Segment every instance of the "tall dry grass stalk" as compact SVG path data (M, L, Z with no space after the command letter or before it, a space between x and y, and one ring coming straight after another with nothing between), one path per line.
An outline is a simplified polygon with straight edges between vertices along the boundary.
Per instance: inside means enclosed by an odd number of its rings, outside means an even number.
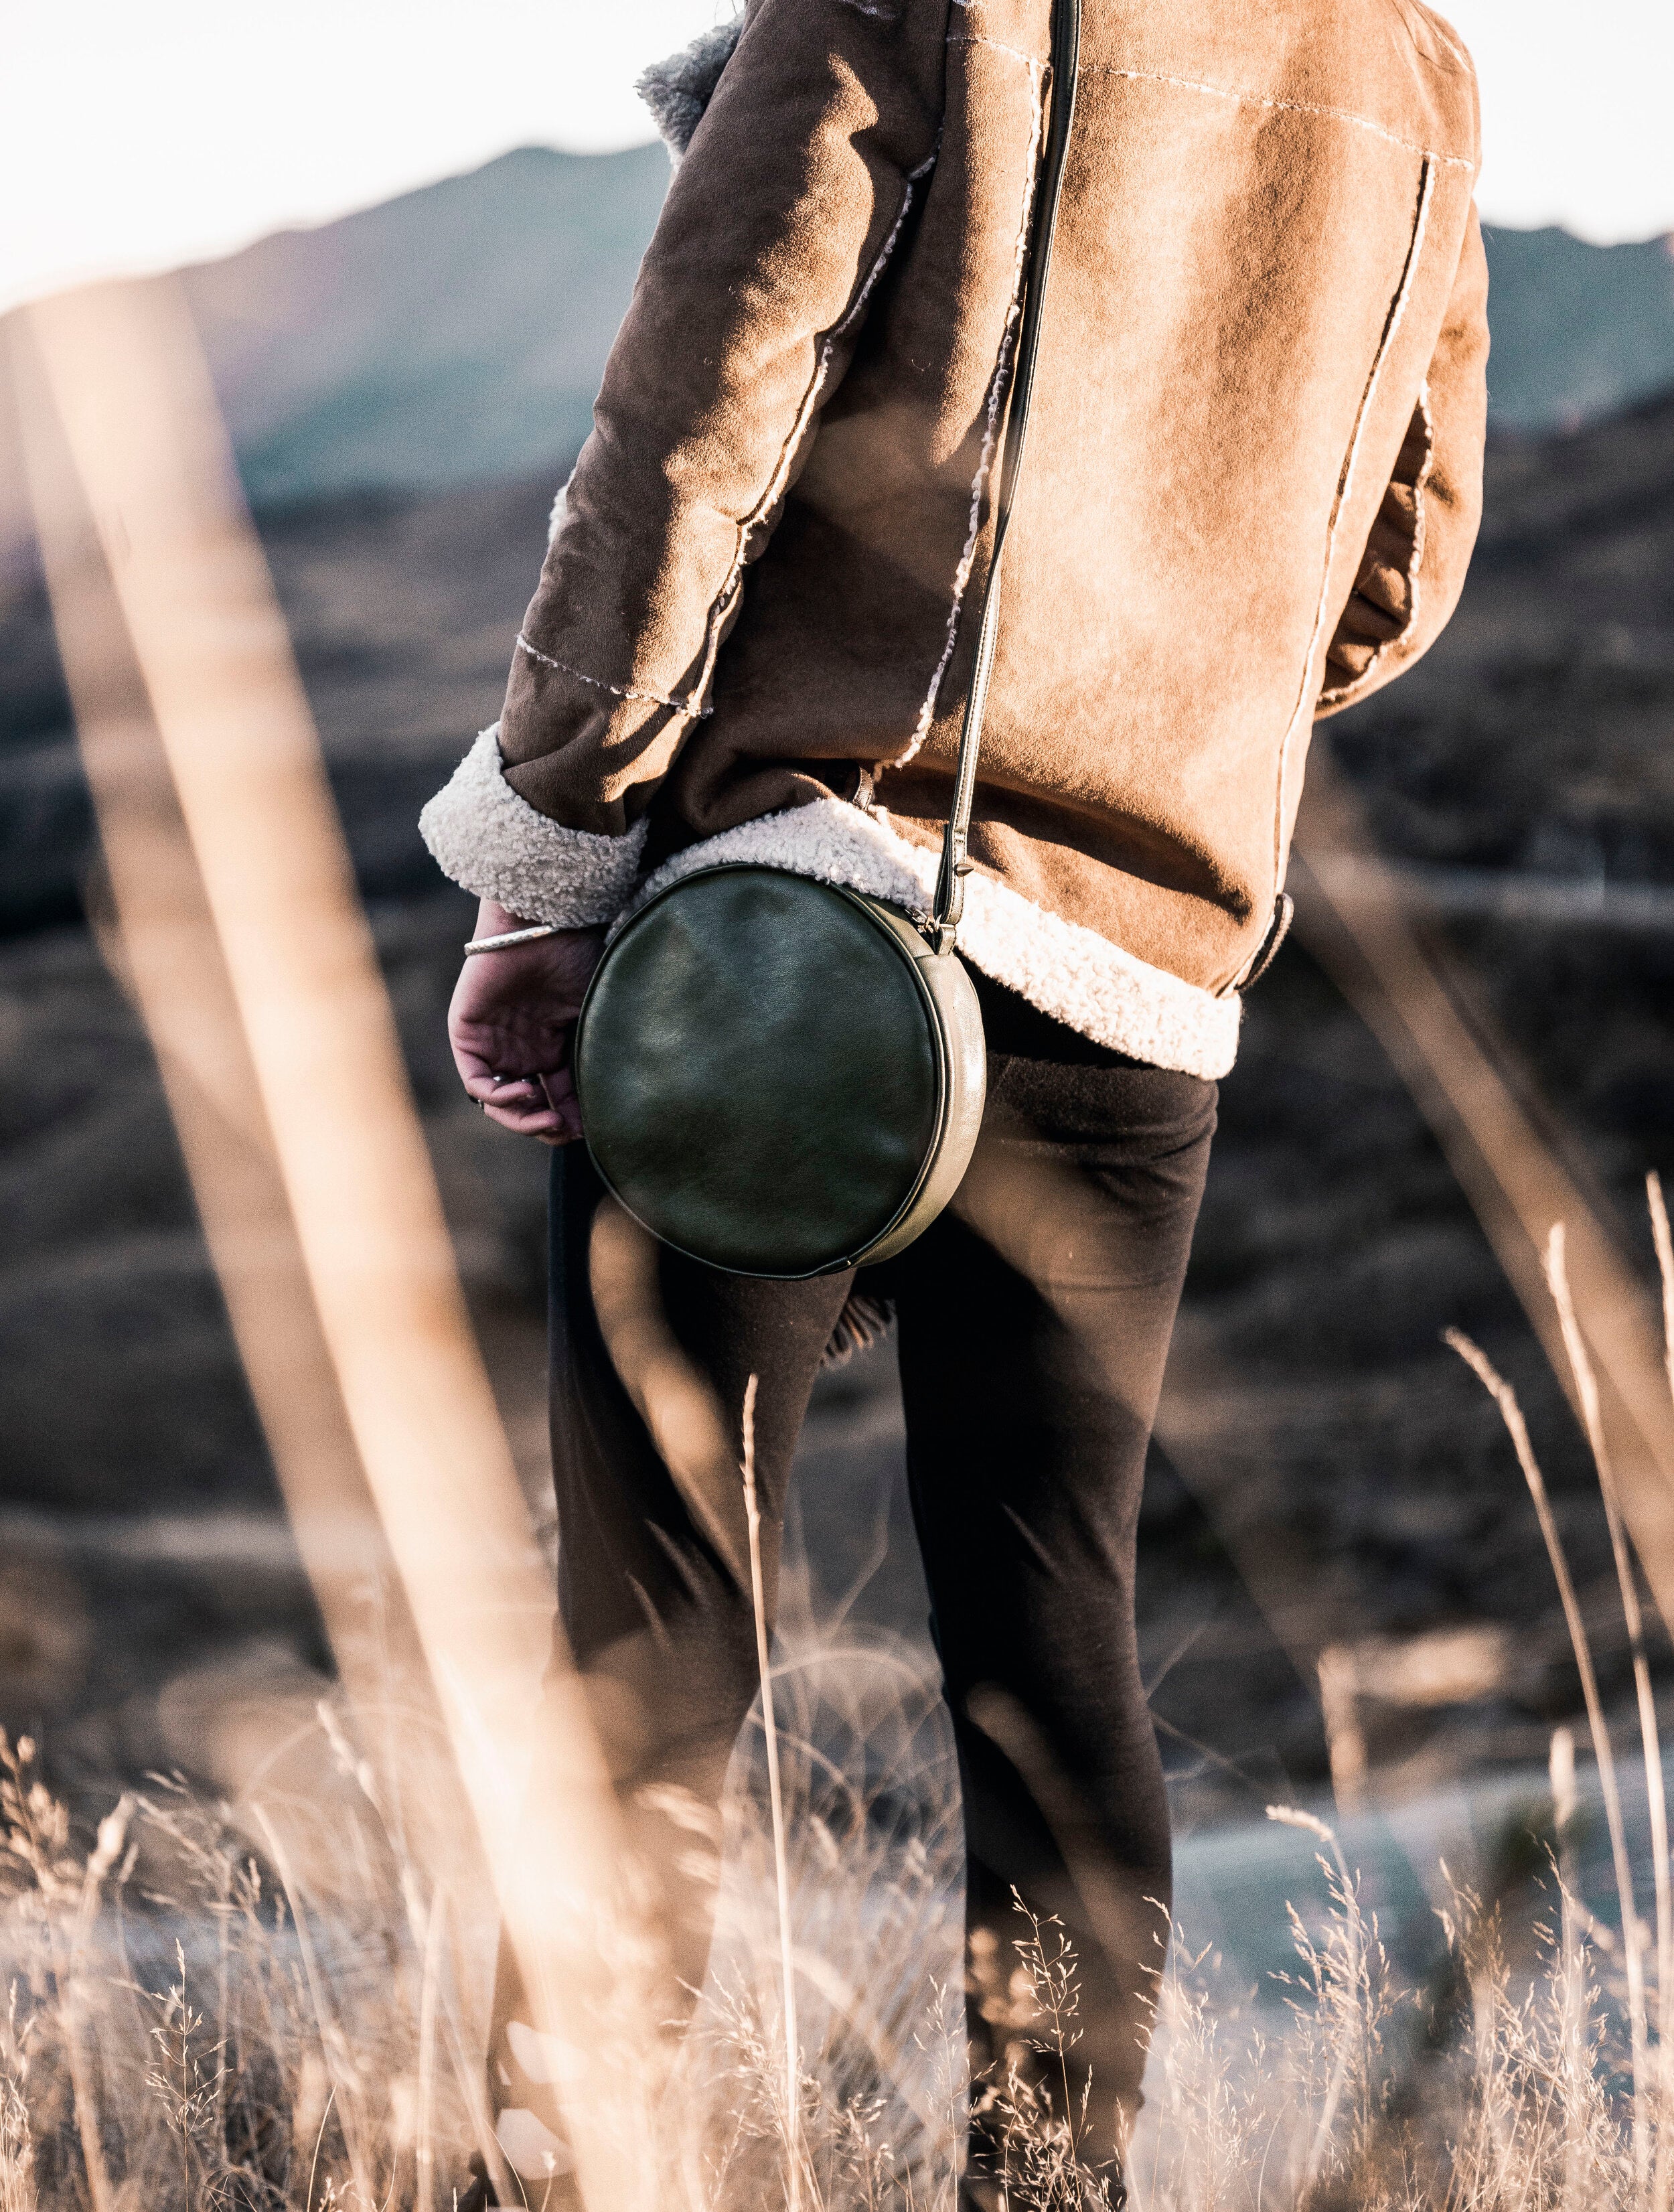
M242 1827L175 1789L138 1796L82 1850L21 1746L9 1754L1 1824L0 1954L11 1997L0 2020L0 2212L93 2212L94 2143L114 2212L453 2212L451 2187L482 2125L480 2085L434 1905L427 1918L366 1760L355 1759L356 1803L319 1814L340 1854L328 1899L313 1895L273 1807L246 1808ZM957 1990L959 1820L950 1733L935 1686L889 1647L855 1643L776 1655L771 1723L763 1700L730 1778L713 1975L686 2046L619 2047L610 2122L633 2128L665 2212L781 2212L795 2172L804 2212L951 2212L962 2095ZM1559 1731L1552 1759L1559 1855L1538 1966L1517 1966L1501 1914L1456 1886L1444 1918L1447 1963L1419 1998L1398 1987L1345 1848L1317 1815L1277 1806L1271 1815L1313 1838L1325 1883L1324 1908L1295 1910L1288 2012L1257 2001L1181 1941L1164 1982L1149 2087L1127 2179L1136 2212L1649 2212L1601 1984L1614 1982L1622 1949L1573 1893L1574 1749ZM1073 2112L1043 2104L1015 2070L1001 2085L1008 2212L1085 2212L1106 2201L1076 2160ZM1012 1991L1017 2035L1047 2060L1074 2035L1074 1960L1050 1922L1024 1934L1032 1987ZM797 2114L787 2113L784 1993L787 1962L800 1990ZM509 2200L561 2212L564 2185L531 2182ZM776 1741L781 1818L773 1821L768 1735ZM96 2118L79 2100L76 2065L98 2097ZM335 1716L321 1729L353 1760Z
M357 1799L320 1807L311 1833L306 1805L245 1804L237 1817L164 1785L125 1803L83 1848L25 1743L0 1749L0 2212L450 2212L468 2154L489 2125L469 2016L479 1993L457 1984L437 1901L427 1911L366 1759L353 1759ZM742 1749L726 1810L731 1838L713 1976L687 2042L612 2043L596 2118L631 2139L661 2212L802 2204L805 2212L926 2212L947 2200L959 2097L947 1978L957 1973L957 1820L950 1744L931 1685L889 1648L777 1659L774 1718L782 1814L776 1832L765 1804L767 1715ZM501 2196L571 2212L570 2183L557 2171ZM793 2042L784 2038L785 1971L813 1993ZM786 2052L808 2054L787 2112ZM492 1931L479 1907L470 1933L480 1954ZM324 1715L322 1735L347 1750L339 1721ZM300 1871L304 1861L330 1875L323 1893Z
M1280 2043L1256 2027L1234 2048L1239 2001L1216 2006L1189 1974L1204 1962L1180 1946L1164 1988L1156 2049L1161 2094L1144 2117L1133 2176L1137 2202L1158 2212L1200 2212L1236 2203L1424 2212L1665 2212L1674 2179L1674 1911L1671 1911L1666 1785L1635 1566L1589 1348L1569 1284L1562 1225L1546 1242L1543 1268L1605 1512L1631 1655L1647 1797L1652 1886L1656 1900L1655 2052L1646 1980L1647 1931L1637 1913L1620 1782L1589 1639L1547 1487L1516 1395L1477 1346L1456 1330L1447 1337L1497 1403L1535 1507L1574 1648L1598 1773L1620 1915L1619 1936L1594 1919L1579 1896L1574 1840L1578 1801L1573 1736L1561 1728L1551 1742L1555 1912L1537 1925L1543 1956L1533 1972L1508 1964L1502 1914L1456 1884L1443 1917L1447 1973L1419 2004L1391 1988L1381 1948L1333 1832L1313 1815L1273 1807L1269 1815L1315 1833L1331 1902L1322 1939L1299 1921L1295 1939L1303 1969L1293 2032ZM1647 1188L1659 1268L1668 1384L1674 1394L1674 1242L1657 1177ZM1616 2051L1612 2020L1625 2023L1627 2051Z
M13 332L27 452L59 636L85 733L135 984L164 1060L180 1054L165 962L135 820L159 799L110 766L112 690L161 762L170 866L190 927L194 1015L186 1045L231 1078L260 1172L246 1174L179 1083L170 1087L228 1304L346 1681L357 1663L333 1540L344 1516L366 1523L368 1492L415 1651L414 1679L444 1723L406 1792L434 1845L416 1877L428 1896L475 1858L492 1881L567 2109L587 2212L640 2212L649 2204L635 2130L612 2128L615 2046L658 2040L653 1940L624 1863L610 1779L580 1686L555 1682L545 1702L545 1739L533 1765L526 1723L551 1643L552 1593L464 1303L442 1207L305 695L184 294L163 280L91 288L31 307ZM245 1248L252 1224L282 1229L292 1368L276 1362ZM317 1452L294 1409L330 1401L341 1417ZM112 2212L93 2141L85 2159L96 2212Z
M326 1709L319 1728L353 1792L349 1812L253 1803L232 1818L163 1787L120 1804L80 1847L22 1745L8 1752L0 1798L0 1960L10 1994L0 2021L0 2212L450 2212L464 2154L491 2129L447 1926L456 1902L424 1887L379 1765ZM1288 2013L1253 1999L1181 1939L1162 1988L1149 2091L1127 2174L1132 2212L1656 2212L1666 2169L1660 2035L1653 2053L1622 1794L1598 1685L1554 1510L1515 1396L1477 1348L1455 1343L1500 1406L1531 1492L1576 1646L1622 1904L1621 1936L1593 1919L1578 1893L1574 1745L1562 1729L1551 1745L1556 1854L1534 1966L1505 1911L1454 1884L1443 1915L1446 1962L1420 1994L1400 1989L1346 1849L1314 1813L1274 1806L1270 1816L1313 1838L1325 1887L1323 1908L1295 1911ZM857 1639L769 1651L751 1402L743 1466L762 1694L730 1778L712 1976L686 2044L618 2034L595 2056L596 2124L629 2138L662 2212L951 2212L965 2094L959 2039L959 1815L950 1731L936 1686L894 1649ZM998 2085L1008 2212L1082 2212L1107 2201L1079 2162L1072 2100L1042 2100L1015 2064ZM1075 2035L1075 1963L1050 1922L1024 1931L1025 1990L1011 1991L1016 2041L1049 2064ZM569 2212L557 2173L522 2185L522 2202ZM631 1992L645 1965L613 1935L615 1962ZM1554 1297L1564 1297L1562 1244L1552 1257Z
M787 2198L790 2212L801 2212L803 2182L800 2143L801 2075L789 1860L770 1655L770 1636L765 1595L761 1522L755 1471L754 1418L758 1378L754 1373L748 1379L743 1409L743 1474L750 1566L751 1589L769 1797L781 1970Z
M1648 1299L1610 1223L1608 1203L1579 1176L1515 1075L1516 1060L1456 957L1413 919L1398 878L1378 854L1361 804L1323 749L1311 760L1293 867L1297 933L1380 1041L1430 1125L1533 1328L1561 1376L1567 1364L1542 1278L1541 1256L1553 1221L1568 1224L1569 1265L1592 1356L1613 1389L1607 1408L1628 1522L1665 1623L1674 1628L1674 1416Z
M65 1811L39 1781L28 1742L0 1747L0 1951L11 2001L0 2050L0 2205L8 2212L70 2212L82 2205L122 2212L260 2212L416 2203L414 2094L423 1984L390 1839L364 1820L343 1849L329 1911L279 1884L226 1814L167 1785L126 1802L102 1824L89 1856L78 1854ZM443 2083L429 2119L434 2139L463 2146L471 2131L458 2086Z
M1558 1316L1604 1505L1630 1648L1647 1783L1656 1923L1658 2068L1655 2105L1659 2118L1670 2112L1674 2081L1674 2047L1670 2042L1671 2001L1674 1999L1674 1917L1671 1899L1666 1788L1637 1581L1600 1409L1598 1389L1568 1280L1563 1224L1552 1226L1545 1256L1545 1272ZM1670 2172L1667 2130L1659 2125L1653 2200L1659 2212L1666 2206ZM1642 1966L1643 1946L1636 1920L1630 1953ZM1636 2150L1643 2153L1645 2130L1636 2132Z
M1616 1763L1583 1617L1547 1488L1516 1394L1474 1343L1460 1331L1449 1328L1445 1339L1472 1370L1499 1407L1531 1497L1560 1596L1578 1668L1604 1798L1621 1919L1622 1948L1626 1966L1633 2083L1633 2134L1635 2168L1642 2175L1647 2169L1650 2130L1643 1954Z
M1477 1346L1457 1329L1446 1331L1447 1340L1472 1370L1497 1405L1529 1489L1561 1599L1579 1674L1599 1776L1618 1899L1631 2081L1629 2141L1635 2198L1657 2212L1666 2212L1674 2180L1674 1899L1671 1895L1666 1781L1635 1566L1589 1346L1569 1283L1564 1224L1550 1227L1542 1267L1603 1504L1630 1653L1645 1776L1655 1914L1656 2055L1653 2069L1645 1965L1647 1932L1637 1911L1618 1775L1590 1643L1549 1493L1516 1395ZM1553 1984L1573 2010L1575 1978L1580 1972L1574 1924L1577 1912L1562 1855L1574 1800L1573 1747L1565 1730L1553 1741L1552 1779L1560 1856L1562 1928ZM1660 1275L1666 1376L1674 1395L1674 1245L1659 1177L1647 1176L1647 1199ZM1566 2155L1566 2191L1579 2187L1580 2158L1572 2130ZM1576 2054L1565 2051L1565 2079L1579 2081Z
M1271 1816L1314 1833L1327 1901L1324 1912L1297 1918L1289 2023L1279 2025L1205 1954L1179 1942L1162 1990L1149 2101L1136 2137L1129 2179L1133 2212L1645 2212L1651 2197L1639 2179L1615 2083L1617 2054L1609 2042L1585 1912L1562 1887L1553 1899L1558 1926L1540 1923L1541 1957L1533 1969L1512 1966L1501 1915L1456 1884L1440 1915L1447 1954L1430 1989L1419 1994L1398 1986L1333 1830L1295 1808L1272 1808Z

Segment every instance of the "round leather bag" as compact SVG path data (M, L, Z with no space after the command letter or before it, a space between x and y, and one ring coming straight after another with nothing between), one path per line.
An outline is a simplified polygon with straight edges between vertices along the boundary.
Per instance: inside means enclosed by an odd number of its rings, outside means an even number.
M695 873L663 891L625 926L597 969L575 1032L574 1079L586 1142L604 1182L629 1212L672 1248L729 1273L800 1279L884 1259L910 1243L946 1204L967 1166L984 1104L985 1058L980 1008L968 975L955 952L937 953L909 919L876 900L773 868L728 865Z

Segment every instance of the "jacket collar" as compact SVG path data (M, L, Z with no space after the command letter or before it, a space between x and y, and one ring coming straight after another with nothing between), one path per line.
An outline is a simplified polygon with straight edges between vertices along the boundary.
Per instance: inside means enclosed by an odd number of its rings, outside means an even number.
M669 147L671 162L677 167L714 92L724 68L736 48L743 26L742 15L701 32L687 47L646 69L636 81L635 88L652 116L658 132Z

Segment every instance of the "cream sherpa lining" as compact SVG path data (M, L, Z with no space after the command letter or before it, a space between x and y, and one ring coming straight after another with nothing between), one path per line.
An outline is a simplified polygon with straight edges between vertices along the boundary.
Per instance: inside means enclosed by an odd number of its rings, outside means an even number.
M529 805L505 779L496 724L479 736L449 782L422 810L418 825L428 848L445 874L480 897L492 897L516 915L566 928L603 924L617 915L634 888L647 832L643 820L622 837L568 830Z
M1219 997L1135 957L1096 933L1052 914L992 878L977 872L968 878L959 948L974 966L1046 1013L1093 1040L1149 1064L1215 1080L1228 1072L1235 1057L1242 1006L1238 996ZM742 825L682 851L661 866L640 886L622 921L660 890L702 868L731 861L776 866L877 896L924 916L931 902L938 859L936 852L911 844L888 826L887 816L834 799L816 800Z

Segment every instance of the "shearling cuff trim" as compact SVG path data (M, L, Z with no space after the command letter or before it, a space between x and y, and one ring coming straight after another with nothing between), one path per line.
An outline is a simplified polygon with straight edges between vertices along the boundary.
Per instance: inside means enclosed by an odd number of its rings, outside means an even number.
M967 878L959 949L983 973L1082 1035L1150 1065L1215 1080L1229 1072L1235 1058L1242 1003L1235 994L1223 999L1138 959L1089 929L1067 921L980 872ZM938 855L898 836L882 811L868 813L842 800L822 799L740 826L679 853L655 872L634 895L630 912L668 885L702 868L730 861L777 866L877 896L924 916L933 899Z
M582 832L562 826L528 804L504 778L496 725L481 734L449 782L422 810L418 826L428 849L446 876L480 897L492 897L515 915L562 927L581 927L607 923L619 913L634 888L647 832L643 820L621 837Z

